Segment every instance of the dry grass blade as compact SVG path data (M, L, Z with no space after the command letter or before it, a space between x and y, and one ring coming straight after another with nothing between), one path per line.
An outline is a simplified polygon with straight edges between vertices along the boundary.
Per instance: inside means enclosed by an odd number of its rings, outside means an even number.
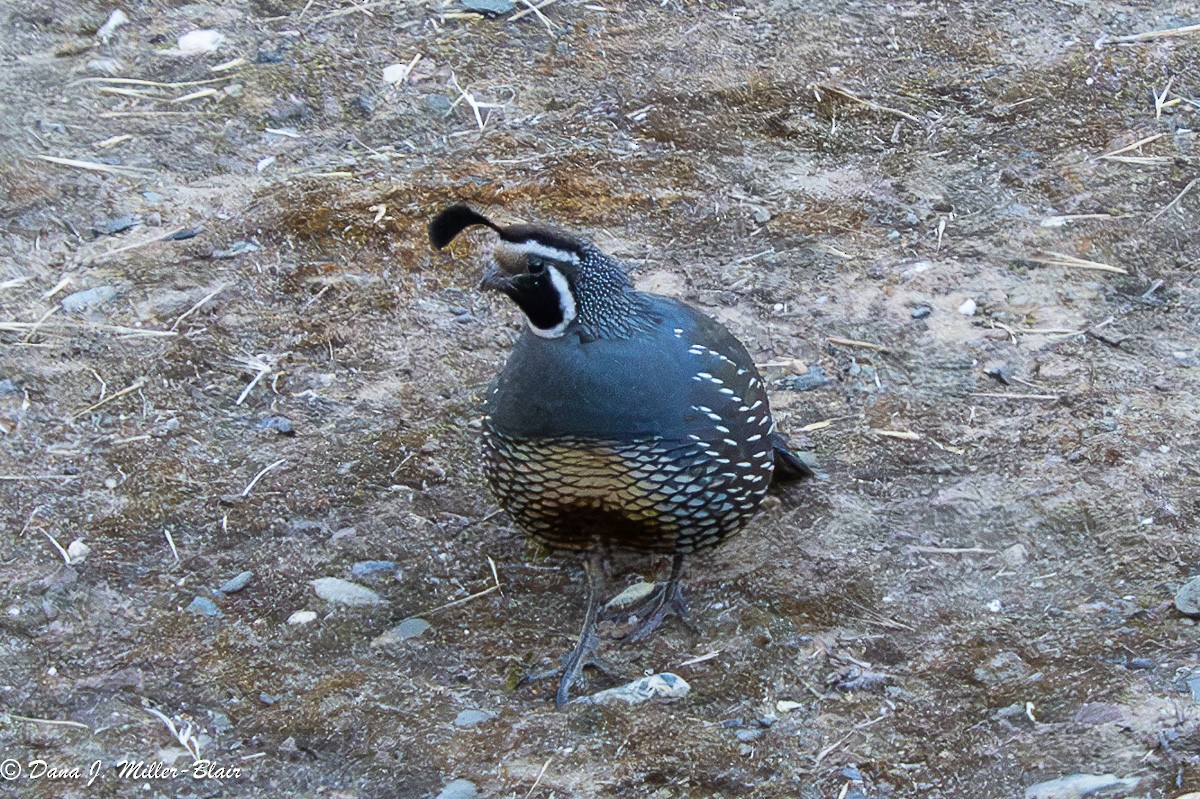
M1166 133L1158 133L1143 138L1130 144L1099 156L1098 158L1110 158L1131 151L1158 140L1167 135Z
M175 89L226 82L238 76L228 75L221 77L197 81L175 82L162 82L140 79L100 77L84 78L72 84L94 82L121 85L129 85Z
M3 714L8 718L26 722L58 726L64 726L77 728L87 730L91 732L92 728L85 724L79 722L68 720L42 719L44 718L29 717L12 713Z
M261 469L242 491L239 496L244 497L248 496L254 487L260 479L272 470L284 464L287 460L281 458Z
M318 22L345 16L356 13L361 13L369 17L373 17L372 10L392 4L392 0L378 0L380 1L367 3L359 5L354 5L316 16L311 18L311 21Z
M58 480L69 481L78 479L78 475L0 475L0 481L27 481Z
M187 721L182 728L177 727L174 721L157 710L147 707L146 712L161 720L179 744L196 760L201 760L201 745L195 729L191 722Z
M148 176L154 174L153 170L131 167L117 166L95 162L37 154L36 158L58 165L130 177Z
M1049 401L1056 401L1061 398L1057 395L1052 395L1024 393L984 392L972 392L968 396L988 398L1009 399L1044 400Z
M826 92L878 112L899 116L919 125L924 125L924 121L920 118L903 111L874 102L861 97L846 89L817 83L810 84L818 102L821 98L821 92Z
M1157 212L1151 218L1152 222L1168 212L1173 208L1177 208L1180 202L1196 185L1200 181L1199 177L1189 182L1179 194L1169 203Z
M1184 26L1110 38L1102 37L1096 40L1095 45L1097 49L1107 44L1126 44L1150 42L1160 39L1193 34L1200 34L1200 24Z
M879 435L891 438L910 441L919 441L923 440L921 434L911 431L900 431L871 428L871 432L875 433Z
M1047 251L1043 257L1029 258L1032 262L1055 266L1074 268L1128 275L1129 273L1126 269L1109 265L1099 262L1082 259L1066 254L1051 251Z
M509 21L517 21L530 14L536 15L546 26L549 31L553 33L554 29L551 23L542 13L542 9L554 4L558 0L544 0L536 5L530 0L520 0L527 8L513 14L509 17Z
M146 384L147 379L143 376L126 388L112 394L84 409L76 412L68 417L69 422L70 421L96 410L105 405L115 400L141 388Z
M833 344L837 345L867 349L880 352L888 352L887 347L869 342L859 340L836 337L827 337L827 341Z

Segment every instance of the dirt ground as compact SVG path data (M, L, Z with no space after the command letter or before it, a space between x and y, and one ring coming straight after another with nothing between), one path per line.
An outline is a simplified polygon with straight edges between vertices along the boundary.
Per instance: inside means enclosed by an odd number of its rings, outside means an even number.
M89 0L13 0L0 8L2 257L0 267L0 757L19 764L18 796L242 796L285 785L292 796L429 798L460 778L488 797L1022 797L1030 785L1082 773L1125 779L1107 796L1172 797L1200 789L1200 647L1196 624L1173 607L1174 592L1197 571L1200 386L1200 34L1175 33L1126 43L1096 41L1200 23L1195 2L636 2L563 0L519 19L453 15L439 3L254 0L125 4L128 24L98 33L114 7ZM552 682L520 679L553 666L576 637L584 597L579 564L537 551L495 510L476 458L481 395L522 323L509 303L478 292L480 235L433 254L423 235L430 214L461 198L504 220L542 220L585 234L628 262L640 286L689 300L727 323L766 369L779 427L820 460L823 479L783 490L739 537L689 563L693 629L672 621L650 642L602 649L612 674L589 673L588 691L666 670L686 678L693 691L673 704L552 709ZM192 762L163 719L195 732L202 757L241 774L218 779L118 774L124 758L181 768ZM313 579L348 578L379 592L382 603L349 608L317 597ZM169 53L194 28L224 34L215 53ZM407 641L375 639L410 616L432 625ZM637 559L613 569L614 591L656 566ZM28 778L33 759L83 776ZM213 591L244 570L254 575L240 592ZM396 564L363 576L363 560ZM462 710L495 714L467 726Z

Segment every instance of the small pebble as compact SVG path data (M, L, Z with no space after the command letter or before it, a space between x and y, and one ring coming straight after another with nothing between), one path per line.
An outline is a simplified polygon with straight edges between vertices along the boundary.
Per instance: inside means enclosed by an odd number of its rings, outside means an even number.
M1155 664L1151 659L1139 657L1130 659L1126 665L1127 669L1132 670L1151 670L1155 668Z
M809 367L804 374L787 376L779 380L776 385L780 390L801 392L815 390L834 383L835 381L829 377L822 367L813 365Z
M112 58L99 58L91 60L87 63L85 68L87 72L94 74L112 77L120 75L124 68L119 60Z
M226 249L214 250L211 254L211 258L216 259L230 259L245 254L259 251L261 248L256 244L246 241L236 241Z
M966 316L972 316L976 313L977 307L977 302L973 299L966 299L958 308L959 313Z
M291 625L300 625L307 624L313 621L317 618L317 614L313 611L309 610L301 610L295 612L288 617L287 623Z
M764 730L760 728L756 729L738 729L735 734L738 741L749 742L758 738L763 734Z
M1174 598L1175 607L1185 615L1193 617L1200 617L1200 576L1192 578L1179 589Z
M1008 364L1000 361L991 361L984 365L983 370L986 375L995 379L1003 385L1009 385L1011 381L1011 369Z
M288 417L274 415L265 417L256 423L255 428L261 430L268 430L273 431L281 435L295 435L295 430L294 425Z
M130 214L110 219L102 220L93 223L92 227L92 231L98 235L114 235L129 229L138 224L138 221Z
M65 297L60 303L63 311L69 314L79 314L97 308L111 301L117 294L117 289L112 286L100 286L75 292Z
M357 94L350 102L352 110L361 115L367 117L371 116L374 112L375 108L375 103L369 96L362 94Z
M107 20L96 32L96 36L103 42L107 44L116 30L120 27L130 22L130 18L122 9L115 9L110 15Z
M445 786L437 795L435 799L475 799L479 796L477 788L473 782L465 779L456 779Z
M0 397L14 394L18 394L22 392L22 383L19 381L11 379L0 380Z
M787 713L799 708L804 707L802 703L789 700L780 700L776 702L776 711L782 713Z
M419 618L411 618L405 620L377 637L371 643L371 647L380 647L398 643L421 635L432 626L426 620Z
M406 64L400 64L392 64L384 68L382 72L382 78L385 83L392 84L398 84L406 78L409 70Z
M166 240L179 241L190 239L199 235L202 231L198 229L183 229L169 236Z
M221 611L213 601L205 597L197 596L192 601L187 607L186 610L192 613L208 617L215 617L221 615Z
M310 581L318 597L328 602L350 606L360 606L382 604L385 600L374 591L360 584L334 577L326 577Z
M90 548L81 539L76 539L70 543L66 550L70 564L74 564L83 561L87 557L90 552Z
M388 560L369 560L356 562L352 565L351 572L353 576L358 577L368 576L379 572L396 570L396 563Z
M246 587L254 576L253 571L243 571L220 586L219 591L224 594L236 593Z
M927 305L920 305L912 309L911 316L914 319L923 319L930 316L932 312L931 306Z
M179 53L186 56L199 55L212 52L219 48L226 38L217 30L195 30L178 37L177 44Z
M279 701L280 696L271 694L262 691L259 695L260 701L267 705L272 705Z
M571 704L613 704L619 702L638 704L652 700L659 701L668 701L685 697L690 691L690 685L682 678L672 673L666 672L648 676L622 686L572 700Z
M509 13L514 10L516 4L509 0L461 0L461 4L464 10L483 14L486 16L496 16Z
M475 709L467 709L458 713L453 723L459 727L470 727L490 720L495 718L496 714L491 712Z

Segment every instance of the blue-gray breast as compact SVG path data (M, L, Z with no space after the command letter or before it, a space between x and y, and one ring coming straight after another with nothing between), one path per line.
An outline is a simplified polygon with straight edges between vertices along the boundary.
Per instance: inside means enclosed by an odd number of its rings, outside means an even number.
M498 236L481 286L507 294L525 314L527 324L503 369L487 392L482 450L488 481L497 499L525 532L554 549L583 550L611 547L679 555L713 546L744 526L759 506L773 477L809 475L809 469L776 432L763 381L745 347L720 323L680 301L635 290L621 264L585 240L565 232L533 225L500 225L461 204L442 211L429 226L433 245L444 248L465 228L482 224Z

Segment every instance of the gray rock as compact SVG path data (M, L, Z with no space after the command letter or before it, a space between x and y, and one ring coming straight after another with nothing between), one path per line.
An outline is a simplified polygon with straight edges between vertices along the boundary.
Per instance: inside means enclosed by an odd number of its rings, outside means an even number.
M237 241L225 249L214 250L211 254L211 258L216 259L230 259L245 254L259 251L261 249L257 244L247 241Z
M272 415L264 418L255 424L255 429L273 431L281 435L295 435L295 429L291 420L284 416Z
M351 570L352 575L356 577L363 577L385 571L396 571L396 562L385 560L368 560L366 561L360 561L353 564Z
M479 795L478 790L474 783L465 779L456 779L445 786L435 799L476 799Z
M246 587L254 576L253 571L243 571L220 586L219 591L224 594L235 593Z
M443 94L431 94L424 97L424 105L431 111L441 114L446 115L450 113L452 106L452 102Z
M221 611L213 601L205 597L197 596L192 601L186 608L187 611L198 615L209 617L216 617L221 615Z
M653 700L658 701L669 701L685 697L690 691L690 685L682 678L672 673L665 672L648 676L619 687L610 689L572 700L571 704L614 704L622 702L630 704L638 704Z
M932 311L932 307L928 305L920 305L912 309L911 316L914 319L923 319L931 315Z
M22 382L18 380L8 379L0 380L0 397L21 393L22 389Z
M120 75L124 68L119 60L112 58L97 58L88 61L85 68L87 72L94 74L112 77Z
M483 14L486 16L496 16L508 13L514 10L516 4L508 0L461 0L461 4L464 10Z
M111 301L118 293L115 287L106 285L78 291L66 296L61 302L61 306L64 312L71 314L80 314L99 307Z
M1047 781L1028 787L1025 791L1025 799L1078 799L1105 794L1115 789L1133 789L1140 781L1136 778L1118 778L1113 774L1097 775L1075 774L1053 780Z
M1200 617L1200 576L1192 578L1179 589L1175 596L1174 602L1177 609L1185 615L1193 617Z
M357 583L333 577L315 579L311 583L318 597L328 602L349 606L363 606L380 604L384 603L384 599L374 591Z
M139 223L132 215L124 215L122 216L95 222L92 226L92 231L98 235L112 235L130 229Z
M764 733L763 729L760 728L756 729L740 729L736 731L735 735L738 741L743 742L749 742L758 738Z
M490 720L496 717L496 714L488 711L473 709L467 709L458 713L453 723L459 727L470 727Z
M801 392L814 390L834 383L835 381L828 376L822 367L813 365L804 374L788 376L781 379L776 384L779 389L785 391L796 391Z
M397 625L374 639L371 643L371 647L381 647L399 643L420 636L432 626L426 620L419 618L411 618L403 621Z

